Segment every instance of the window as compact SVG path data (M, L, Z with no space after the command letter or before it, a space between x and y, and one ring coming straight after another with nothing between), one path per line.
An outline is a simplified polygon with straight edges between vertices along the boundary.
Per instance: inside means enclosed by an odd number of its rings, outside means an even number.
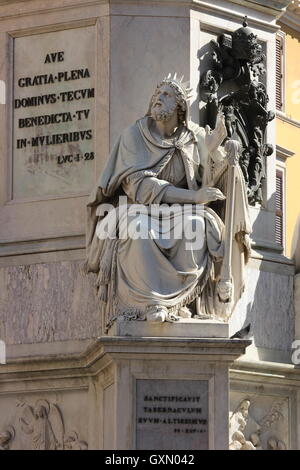
M276 36L276 107L277 111L284 111L284 40L285 36L283 32L279 32Z
M276 204L275 235L276 243L280 245L280 246L284 246L284 171L281 169L276 169Z

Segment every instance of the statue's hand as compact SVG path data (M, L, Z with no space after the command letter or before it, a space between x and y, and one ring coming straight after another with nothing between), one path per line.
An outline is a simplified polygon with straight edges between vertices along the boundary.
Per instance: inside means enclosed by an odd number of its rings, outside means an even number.
M204 187L206 188L202 188L195 192L195 203L198 204L205 204L214 201L227 199L224 195L219 189L211 187Z
M216 127L212 132L209 127L210 126L206 126L206 135L205 140L208 150L210 153L218 149L218 148L222 143L227 136L227 131L225 123L225 118L223 113L219 113L217 117Z

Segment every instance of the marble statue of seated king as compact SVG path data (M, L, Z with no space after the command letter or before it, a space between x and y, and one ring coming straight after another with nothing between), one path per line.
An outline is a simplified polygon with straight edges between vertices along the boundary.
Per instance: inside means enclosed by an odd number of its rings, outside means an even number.
M174 321L193 316L200 318L215 317L215 285L219 266L224 254L224 225L221 218L207 205L213 201L225 204L226 198L220 189L209 185L211 168L224 160L226 154L222 145L227 135L223 114L219 114L216 129L202 128L189 120L188 104L190 89L175 77L167 77L159 83L151 99L148 113L125 130L116 143L109 157L105 168L88 202L87 248L86 271L97 273L97 287L106 326L111 324L119 316L129 319L146 320L154 322ZM235 263L238 267L235 271L235 293L238 298L243 290L243 276L240 268L242 256L246 255L247 247L246 238L250 230L245 211L236 225L234 237L237 246Z

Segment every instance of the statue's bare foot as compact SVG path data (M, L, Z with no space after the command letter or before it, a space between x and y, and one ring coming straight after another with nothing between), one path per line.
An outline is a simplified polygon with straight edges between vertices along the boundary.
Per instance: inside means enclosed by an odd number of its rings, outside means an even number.
M192 317L192 312L186 307L182 307L179 312L179 316L182 318L188 319Z
M165 321L167 317L167 309L166 309L162 307L158 307L154 310L150 310L146 315L146 317L147 321L152 322L159 323L165 322Z

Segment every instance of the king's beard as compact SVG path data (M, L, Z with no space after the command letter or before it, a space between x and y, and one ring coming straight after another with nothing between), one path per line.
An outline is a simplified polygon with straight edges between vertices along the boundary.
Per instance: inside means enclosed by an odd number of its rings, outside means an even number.
M153 105L151 109L151 117L156 121L160 121L165 122L169 120L170 120L177 108L177 104L176 104L172 107L166 108L161 105L162 106L157 105Z

